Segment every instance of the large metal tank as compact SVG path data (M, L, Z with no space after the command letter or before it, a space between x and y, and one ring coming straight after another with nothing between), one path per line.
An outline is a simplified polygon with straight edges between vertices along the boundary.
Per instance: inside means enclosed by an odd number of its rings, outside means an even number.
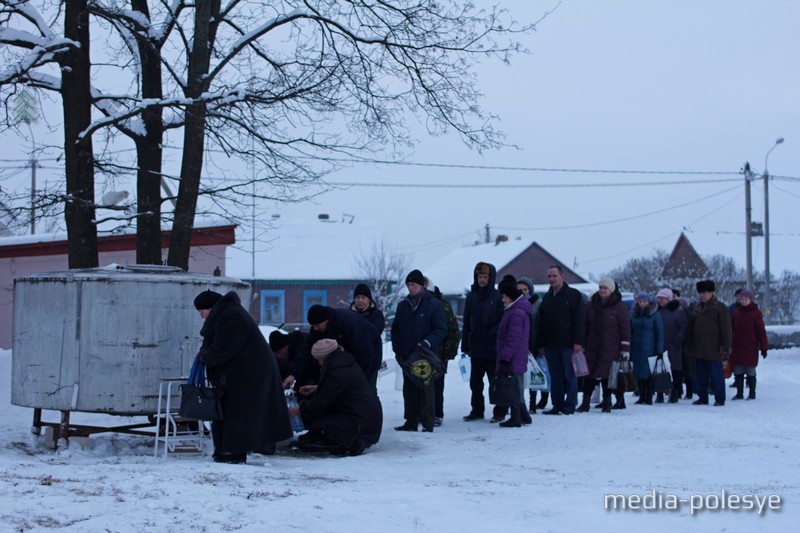
M210 289L224 294L235 289L246 307L250 296L250 286L238 279L183 272L177 268L146 265L134 265L36 274L18 278L14 282L12 385L11 401L13 405L54 410L135 415L156 413L160 379L186 375L201 341L199 334L203 320L193 306L193 298L203 290Z

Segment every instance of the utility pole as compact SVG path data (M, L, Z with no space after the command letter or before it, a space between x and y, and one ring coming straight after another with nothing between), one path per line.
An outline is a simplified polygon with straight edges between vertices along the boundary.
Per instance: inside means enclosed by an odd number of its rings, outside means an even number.
M765 157L764 174L763 173L764 185L764 224L765 246L765 290L763 314L766 323L771 323L771 310L770 305L771 301L770 294L770 240L769 217L769 173L767 164L769 155L776 147L784 142L784 137L779 137L768 151Z
M485 243L489 243L491 242L490 231L490 225L487 223L485 226Z
M753 289L752 233L751 204L751 188L750 184L752 175L749 162L746 162L744 166L745 190L745 204L746 226L746 252L747 290L752 291Z

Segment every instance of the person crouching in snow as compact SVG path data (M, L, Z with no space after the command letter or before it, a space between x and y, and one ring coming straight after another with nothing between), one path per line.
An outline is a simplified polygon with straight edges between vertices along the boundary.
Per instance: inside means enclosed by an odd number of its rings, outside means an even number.
M321 367L319 384L299 387L300 399L298 408L289 409L292 416L299 413L309 431L297 439L299 448L314 451L327 451L339 455L361 456L365 449L379 441L382 425L382 408L376 393L352 355L343 351L335 339L321 339L312 346L311 354Z

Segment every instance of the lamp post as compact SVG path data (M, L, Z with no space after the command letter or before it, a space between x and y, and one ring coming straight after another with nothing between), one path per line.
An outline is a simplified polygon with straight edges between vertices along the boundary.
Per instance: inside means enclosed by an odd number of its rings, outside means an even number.
M752 245L752 229L751 206L751 190L750 183L753 178L749 162L746 162L743 170L745 182L745 202L746 244L746 254L747 290L753 291Z
M770 154L776 147L784 142L784 138L780 136L766 153L763 177L764 181L764 224L765 246L765 286L764 309L764 318L767 323L771 323L770 294L770 241L769 218L769 183L768 158Z

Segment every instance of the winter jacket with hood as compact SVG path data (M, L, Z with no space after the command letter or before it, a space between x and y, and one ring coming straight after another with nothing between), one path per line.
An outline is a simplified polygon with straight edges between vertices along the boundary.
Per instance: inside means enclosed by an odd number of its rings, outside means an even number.
M731 364L738 366L755 367L758 363L758 350L767 350L768 343L762 314L756 303L751 301L747 306L737 305L731 317L732 331L732 341Z
M620 293L617 289L604 301L600 296L599 292L594 293L586 306L586 339L584 345L587 362L591 377L595 379L608 379L612 362L620 357L622 352L630 352L631 330L628 308L623 301Z
M408 296L398 303L391 329L391 341L393 351L397 359L406 359L413 353L417 344L427 342L429 348L436 352L447 335L447 325L443 307L434 294L423 288L416 297Z
M462 351L472 357L478 359L488 359L492 360L496 358L497 340L498 327L503 315L503 305L501 293L495 288L496 272L494 265L487 263L478 263L473 270L473 283L466 299L463 317L462 344ZM479 287L477 279L477 268L483 264L487 265L490 271L488 283L485 287Z
M664 330L664 347L668 354L670 365L673 370L678 371L682 371L683 365L683 346L688 325L688 321L685 311L681 308L679 300L672 300L665 306L659 308L659 315L661 316Z
M649 357L664 353L664 345L663 323L659 314L657 304L653 301L647 308L643 309L636 302L634 306L633 316L631 318L631 359L634 364L634 371L638 379L649 379L651 375Z

